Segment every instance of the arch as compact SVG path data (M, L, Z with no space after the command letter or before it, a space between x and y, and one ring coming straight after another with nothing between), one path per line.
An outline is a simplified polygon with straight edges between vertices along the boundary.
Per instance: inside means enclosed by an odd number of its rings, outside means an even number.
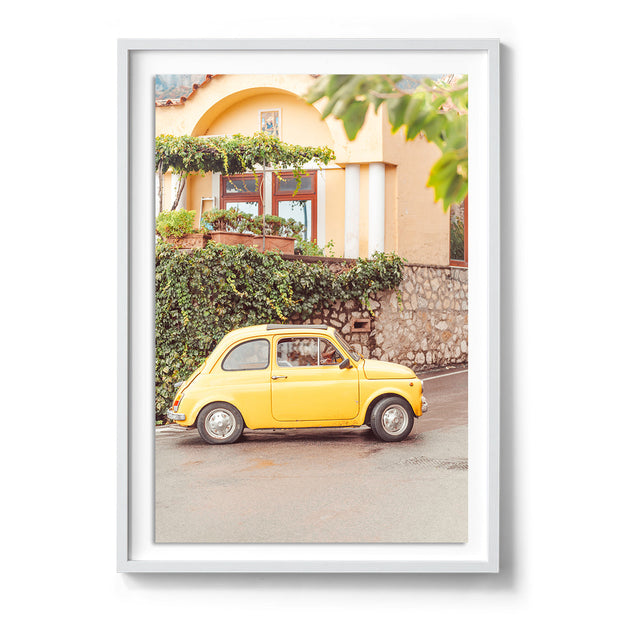
M282 132L280 136L283 141L311 146L329 146L333 148L336 142L329 123L321 118L321 113L315 105L309 105L298 92L288 89L271 86L255 86L234 91L213 102L202 114L192 129L191 136L214 134L243 133L250 135L259 130L258 109L282 109ZM236 122L225 123L225 118L230 112Z

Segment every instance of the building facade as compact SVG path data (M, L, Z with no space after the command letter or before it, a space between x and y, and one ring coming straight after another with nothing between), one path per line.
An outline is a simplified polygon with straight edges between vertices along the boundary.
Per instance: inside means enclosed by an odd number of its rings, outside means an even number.
M374 251L395 252L413 264L447 266L451 263L450 240L450 214L434 201L433 191L426 186L430 168L440 155L439 149L421 137L406 142L402 131L393 134L383 105L376 114L371 108L355 141L349 141L340 120L329 117L322 119L323 100L311 105L303 99L316 77L311 75L212 75L194 86L190 96L177 99L156 101L155 134L214 136L239 134L252 135L259 130L273 133L285 142L306 146L330 146L337 158L327 167L309 165L300 189L295 192L296 183L291 174L267 172L262 192L253 174L225 177L214 173L189 176L179 207L195 211L197 227L204 211L234 207L255 214L264 213L296 218L305 224L307 237L322 247L329 245L335 256L370 257ZM164 179L164 205L171 205L178 178L168 173Z

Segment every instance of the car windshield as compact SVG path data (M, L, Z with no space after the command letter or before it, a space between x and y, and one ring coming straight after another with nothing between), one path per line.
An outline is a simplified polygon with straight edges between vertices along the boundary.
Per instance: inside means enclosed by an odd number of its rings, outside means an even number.
M341 345L345 352L347 354L356 361L356 362L360 360L360 356L355 352L351 350L347 343L342 339L340 335L336 332L334 334L339 344Z

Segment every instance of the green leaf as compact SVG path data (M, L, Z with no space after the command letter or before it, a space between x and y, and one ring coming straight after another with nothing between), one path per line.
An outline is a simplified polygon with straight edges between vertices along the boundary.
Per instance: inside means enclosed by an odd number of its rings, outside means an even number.
M429 114L423 128L424 133L429 141L437 144L441 147L443 142L441 139L445 126L445 119L441 115L433 114Z
M459 167L462 161L456 153L450 152L443 154L432 168L427 185L435 190L435 202L443 201L443 207L446 211L451 204L457 203L464 199L467 194L468 185L465 177L459 173Z
M362 126L364 122L369 103L368 101L361 102L355 101L348 109L342 118L345 131L349 140L354 140Z
M404 123L405 114L411 100L410 96L406 95L401 97L387 100L388 119L392 127L392 133L395 133Z
M404 123L406 127L406 137L408 141L414 139L423 128L430 111L430 110L426 105L424 98L417 96L412 96L405 112L404 117Z

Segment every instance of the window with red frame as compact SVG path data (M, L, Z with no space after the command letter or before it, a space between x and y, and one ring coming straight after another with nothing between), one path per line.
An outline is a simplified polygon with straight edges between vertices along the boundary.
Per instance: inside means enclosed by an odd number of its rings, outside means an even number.
M262 175L245 174L243 175L222 176L221 181L221 209L228 209L235 208L242 212L257 216L263 214L263 205L261 197L261 193Z
M298 181L293 173L281 173L273 175L273 195L272 208L273 214L287 219L291 218L304 225L302 236L304 240L316 242L317 234L317 207L316 190L317 178L316 171L310 171L302 174L300 186L296 193Z

